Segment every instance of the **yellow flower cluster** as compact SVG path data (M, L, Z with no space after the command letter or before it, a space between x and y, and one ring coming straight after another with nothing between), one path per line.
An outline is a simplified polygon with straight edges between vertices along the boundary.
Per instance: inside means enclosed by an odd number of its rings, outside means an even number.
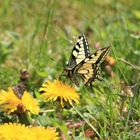
M8 123L0 125L0 140L58 140L58 133L54 130L56 129L49 128L45 128L40 126L36 127L28 126L28 127L24 125L13 123ZM0 111L6 112L6 113L10 114L17 111L22 111L23 113L28 111L33 114L39 114L40 109L36 100L35 100L26 90L20 100L16 94L15 94L12 88L8 88L8 90L7 91L3 90L0 91ZM78 104L79 102L79 95L75 90L75 89L68 85L58 80L53 80L55 81L48 81L46 84L45 82L39 90L44 92L41 95L42 99L43 99L47 101L60 101L61 106L64 107L64 102L66 102L72 105L74 103Z
M41 94L42 98L48 101L52 100L53 101L60 100L60 102L63 108L64 105L64 101L70 103L72 106L73 102L74 102L78 104L79 102L79 95L75 90L75 89L68 85L63 83L62 82L58 80L54 80L53 82L51 81L46 82L48 83L44 83L40 89L41 92L42 90L43 94L42 95Z
M0 125L0 140L58 140L59 138L58 139L58 134L55 130L54 128L45 128L40 126L38 127L28 127L24 125L19 124L5 123L7 124Z
M3 111L7 112L9 114L19 109L19 108L21 109L22 107L23 112L28 111L29 111L33 114L38 114L40 110L40 109L36 100L26 91L24 93L21 99L20 99L15 95L13 90L12 88L8 88L8 90L7 91L3 90L0 91L0 110Z

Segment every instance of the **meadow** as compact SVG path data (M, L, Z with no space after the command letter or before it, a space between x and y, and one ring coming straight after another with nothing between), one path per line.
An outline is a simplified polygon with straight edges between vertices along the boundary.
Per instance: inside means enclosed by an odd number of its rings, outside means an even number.
M29 128L39 126L43 128L43 133L39 133L38 140L56 140L58 136L62 140L95 140L99 139L108 140L140 140L140 64L140 6L138 0L106 0L102 1L96 0L80 0L70 1L44 0L25 0L21 1L15 0L5 0L0 2L0 90L0 139L5 140L11 140L10 137L20 137L21 133L18 135L16 130L13 132L12 124L24 124ZM80 34L84 34L87 38L91 52L96 52L98 48L102 48L110 46L111 51L106 60L101 65L101 74L103 79L100 81L96 80L91 87L85 86L81 83L78 88L68 78L63 77L60 85L59 78L69 60L70 55L77 38ZM26 69L29 74L25 95L27 95L24 99L15 97L12 90L8 87L14 87L20 82L20 71ZM49 100L45 95L42 100L43 89L47 93L49 89L58 94L64 90L64 94L59 99L50 94ZM54 132L45 132L44 129L52 126L57 134L51 134ZM8 134L3 130L10 130L12 134ZM42 83L50 82L44 86L42 90ZM9 125L11 128L3 126L5 124ZM35 139L36 135L29 139ZM35 134L38 130L33 129ZM71 97L73 93L74 97ZM18 139L23 140L23 138Z

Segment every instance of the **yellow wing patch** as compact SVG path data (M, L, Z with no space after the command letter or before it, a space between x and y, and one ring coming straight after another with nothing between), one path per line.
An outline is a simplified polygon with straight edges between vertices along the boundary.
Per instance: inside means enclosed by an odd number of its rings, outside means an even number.
M81 75L84 81L84 85L85 84L90 80L88 79L92 78L94 71L92 67L92 64L86 63L84 65L77 70L77 73Z

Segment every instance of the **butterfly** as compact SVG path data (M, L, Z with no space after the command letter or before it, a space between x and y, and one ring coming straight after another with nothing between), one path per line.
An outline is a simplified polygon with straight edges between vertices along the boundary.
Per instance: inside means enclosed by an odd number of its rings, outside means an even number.
M108 47L101 49L96 52L92 54L91 55L87 39L85 36L86 35L80 35L74 47L73 48L70 58L67 65L64 69L64 72L67 77L78 86L79 86L79 80L77 79L81 78L86 86L92 85L92 82L94 82L96 78L97 79L100 80L100 65L104 60L110 51L110 47Z

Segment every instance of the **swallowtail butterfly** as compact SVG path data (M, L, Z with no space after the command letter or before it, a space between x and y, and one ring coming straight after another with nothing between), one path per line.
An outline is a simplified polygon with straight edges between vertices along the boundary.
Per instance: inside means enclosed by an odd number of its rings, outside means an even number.
M74 47L73 48L69 61L65 69L64 69L66 76L78 86L79 86L78 76L79 77L83 79L85 85L91 85L94 80L96 79L100 80L100 65L104 60L108 54L110 50L110 47L108 47L101 49L96 52L92 54L90 52L88 42L85 36L86 35L80 35Z

